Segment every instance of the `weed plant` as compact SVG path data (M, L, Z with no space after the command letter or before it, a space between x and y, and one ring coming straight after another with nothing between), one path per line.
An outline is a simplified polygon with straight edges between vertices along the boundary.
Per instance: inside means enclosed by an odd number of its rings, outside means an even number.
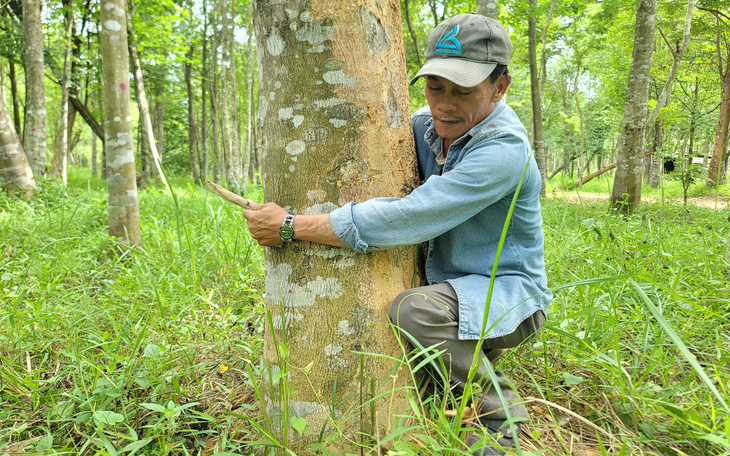
M0 196L0 454L205 455L282 454L256 400L261 396L261 353L264 325L262 252L248 234L239 209L181 178L171 178L175 199L158 187L140 191L143 246L137 252L111 258L106 254L116 242L107 236L106 192L103 180L91 179L86 171L72 168L68 189L48 180L36 198L26 201ZM730 455L730 304L729 267L724 261L730 209L714 210L668 202L643 203L641 213L624 218L607 215L606 202L569 202L550 198L544 202L547 274L555 295L547 326L536 338L512 351L495 366L521 382L519 388L533 416L521 434L521 455ZM450 398L427 396L415 402L410 422L358 454L469 454L454 442L453 417L443 412ZM261 188L251 188L250 199L261 201ZM326 455L326 445L313 446Z

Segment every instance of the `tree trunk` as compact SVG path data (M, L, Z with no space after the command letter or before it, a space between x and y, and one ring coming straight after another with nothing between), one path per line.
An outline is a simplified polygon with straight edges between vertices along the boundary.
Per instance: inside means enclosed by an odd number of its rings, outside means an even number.
M258 111L264 152L264 200L275 201L295 213L318 213L330 211L349 201L361 201L378 196L403 196L416 180L399 2L319 0L260 0L254 5L261 82ZM348 250L296 241L283 248L266 249L266 306L272 316L265 335L264 358L271 374L280 373L266 392L267 413L284 428L292 417L303 418L316 435L290 433L289 448L303 455L304 440L310 441L334 419L348 441L338 442L337 452L343 454L368 435L383 435L381 427L389 428L407 408L404 389L393 393L392 362L380 357L358 354L362 352L398 357L399 351L386 313L395 295L413 283L414 249L401 248L361 255ZM278 400L286 389L292 393L287 408ZM374 402L372 416L369 402L374 394L385 394ZM312 366L311 370L288 368L289 360L292 366ZM288 356L282 354L282 344L286 344Z
M36 191L36 185L31 168L28 161L19 138L16 132L5 102L4 87L0 84L0 186L10 194L18 192L23 194L30 195Z
M153 131L157 152L160 159L164 156L165 147L164 146L164 116L166 108L165 104L164 83L163 81L157 81L155 85L154 100L154 115L152 119L153 125Z
M247 93L246 100L247 106L246 145L241 154L243 162L242 179L244 186L242 194L246 195L245 186L249 181L253 181L251 172L253 160L253 134L255 109L254 100L255 93L254 64L255 55L254 52L253 33L249 33L247 45L247 68L246 83ZM253 1L249 6L249 13L250 21L248 25L248 30L254 31L253 20Z
M218 109L217 106L218 102L217 87L217 78L214 77L211 86L210 96L211 112L212 137L213 153L215 162L213 165L213 179L215 183L220 183L222 166L221 161L221 154L220 150Z
M405 12L405 18L407 27L411 38L413 43L414 50L415 50L418 67L422 66L422 61L420 53L420 48L416 34L411 21L410 15L409 0L404 0Z
M626 97L616 171L611 198L611 205L621 213L626 213L640 209L643 166L643 155L648 104L650 72L654 47L654 39L656 24L656 0L639 0L637 8L634 44Z
M657 120L654 125L654 133L652 145L652 153L649 159L652 161L652 164L649 183L651 188L655 189L659 187L664 166L664 159L662 138L663 130L663 120Z
M718 123L717 123L712 156L709 164L708 179L708 186L713 187L721 184L720 177L720 168L723 162L728 143L728 131L730 119L730 60L728 60L722 79L723 84L722 97Z
M228 54L230 63L227 69L229 75L228 80L228 86L230 89L230 111L229 126L230 142L230 157L228 169L227 179L229 187L235 190L236 193L243 194L245 190L245 186L242 177L242 171L240 139L240 126L238 118L238 98L236 66L236 60L233 17L235 16L234 5L235 4L231 3L227 21L229 22L228 36L226 42L229 49Z
M194 102L194 94L192 84L192 60L194 49L194 45L190 43L188 54L188 61L183 64L185 80L188 98L188 145L192 176L196 184L200 184L201 180L196 153L198 142L198 138L197 127L195 119Z
M91 174L95 179L98 175L98 160L97 141L97 137L96 135L92 130L91 135Z
M15 62L11 59L9 59L9 75L11 87L11 94L13 106L13 120L16 132L19 137L22 138L21 124L20 117L20 104L19 93L17 85L17 75L15 69Z
M73 27L73 6L71 2L65 1L63 3L66 10L66 41L63 72L61 78L61 87L62 91L61 100L61 126L58 139L59 147L55 150L52 159L52 171L53 177L61 180L65 187L67 184L67 166L69 150L69 141L71 136L71 132L69 124L69 91L71 71L71 54Z
M104 126L106 134L105 145L107 172L109 222L109 234L129 246L140 245L141 239L133 140L132 132L131 99L129 80L129 60L126 21L126 4L124 0L108 0L100 10L102 29L101 43L104 101Z
M223 160L222 153L220 149L221 142L220 133L220 123L219 119L220 115L219 83L218 62L218 49L221 43L221 34L223 16L221 12L221 0L214 0L214 6L212 25L214 30L211 60L211 69L210 73L212 77L209 83L210 92L212 139L214 159L213 179L215 183L220 183L221 178L226 176L223 173Z
M40 180L46 176L46 114L43 36L41 18L41 0L23 0L22 4L23 14L23 31L25 39L25 54L26 96L24 128L24 149L35 178Z
M139 112L140 122L144 124L143 133L145 133L143 140L146 144L147 150L151 153L155 169L166 189L170 192L170 188L163 171L161 167L161 152L158 150L144 85L143 75L136 43L136 37L131 18L135 7L134 0L128 0L130 13L126 24L129 35L129 49L130 61L132 65L134 77L136 98ZM157 140L162 141L161 136L157 136ZM157 122L162 122L160 117Z
M154 140L150 141L149 140L150 133L148 131L148 127L146 122L139 122L138 125L137 145L138 151L138 156L141 163L141 168L142 172L141 177L141 182L139 182L143 188L149 188L152 180L150 153L150 143L154 144Z
M530 0L531 7L528 22L528 33L529 37L528 42L530 76L531 86L531 92L533 128L533 148L537 164L540 171L542 181L540 194L544 197L546 193L547 169L545 152L541 104L541 95L537 64L537 39L536 14L537 0ZM542 74L544 79L545 73Z
M207 0L202 0L203 19L204 21L203 34L201 40L203 44L202 53L201 88L201 138L202 154L201 173L203 177L207 178L209 170L208 136L207 115L207 105L208 77L207 66L208 62L207 43L208 18L207 13Z
M497 0L477 0L477 13L496 20L498 19L498 5Z

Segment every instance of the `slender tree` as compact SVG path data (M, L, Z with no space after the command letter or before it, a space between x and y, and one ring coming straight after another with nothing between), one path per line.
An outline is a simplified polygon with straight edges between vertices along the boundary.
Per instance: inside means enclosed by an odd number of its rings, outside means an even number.
M22 11L23 31L25 39L25 57L26 93L24 129L24 149L36 179L44 178L46 174L46 113L43 36L41 18L41 0L22 0Z
M187 56L187 61L183 63L185 80L188 97L188 150L190 159L192 176L196 184L201 183L201 178L199 170L197 156L196 152L198 148L198 142L199 142L196 122L195 118L194 93L192 83L192 60L194 52L194 46L191 42Z
M102 27L101 44L104 99L104 113L105 145L107 172L109 227L109 234L131 247L141 244L139 213L132 128L130 83L129 85L129 60L127 36L126 4L125 0L104 0L101 5L101 21Z
M337 0L256 1L255 19L261 77L259 116L264 158L265 200L272 200L297 213L329 211L348 201L360 201L377 196L402 196L415 180L413 143L410 123L399 2L344 2ZM376 431L368 403L373 396L393 389L391 363L384 358L359 355L360 351L397 356L398 350L386 316L392 297L413 283L413 250L404 248L359 255L346 250L298 241L284 247L266 249L266 301L272 316L265 335L264 358L275 381L267 393L268 415L290 422L285 412L305 420L309 429L324 429L330 417L347 417L342 430L353 443ZM400 414L406 405L403 397L386 395L373 402L376 420L382 427L391 425L392 414ZM310 435L290 432L289 448L298 453ZM280 388L290 388L292 407L278 402ZM337 453L352 452L349 443L343 442ZM287 365L303 367L311 364L311 370L287 369Z
M656 0L638 0L632 59L628 81L616 171L611 198L611 205L623 213L633 210L638 210L640 206L643 169L643 157L648 104L650 73L654 48L654 38L656 26Z
M719 117L715 133L714 144L708 174L708 186L713 187L722 184L722 167L725 161L725 156L727 148L730 124L730 46L723 31L726 27L726 24L730 19L726 14L717 9L699 8L713 15L717 24L715 42L717 61L717 69L722 85L722 93Z
M143 130L144 136L142 139L145 143L148 151L151 153L156 172L169 192L170 188L161 166L161 155L158 150L144 84L144 79L137 47L136 36L131 18L135 8L134 0L128 0L130 13L126 23L129 41L129 53L134 75L135 90L140 119L145 128ZM161 137L156 139L161 141Z
M32 170L28 162L21 143L9 114L5 101L4 88L4 84L0 84L0 186L9 193L33 194L36 190L36 184L34 179Z
M66 23L66 42L64 56L64 65L61 80L62 95L61 98L61 127L57 138L59 146L54 152L52 159L52 173L54 177L61 180L65 187L67 184L67 164L69 152L69 139L71 136L69 105L69 89L71 77L71 53L74 23L73 10L73 3L69 1L64 1L64 15Z
M209 170L209 159L207 115L207 102L206 98L208 91L209 80L207 71L208 59L207 47L208 39L208 27L207 4L207 0L202 0L203 19L204 23L202 37L202 60L201 83L201 136L202 156L201 173L203 177L207 177Z
M533 148L542 179L541 195L546 197L547 165L543 127L542 104L542 89L540 83L540 79L546 79L545 64L545 45L547 30L550 24L555 1L551 1L550 9L542 34L542 73L538 75L537 54L537 26L536 22L537 10L537 0L530 0L530 12L528 20L528 55L530 72L532 112L532 132Z

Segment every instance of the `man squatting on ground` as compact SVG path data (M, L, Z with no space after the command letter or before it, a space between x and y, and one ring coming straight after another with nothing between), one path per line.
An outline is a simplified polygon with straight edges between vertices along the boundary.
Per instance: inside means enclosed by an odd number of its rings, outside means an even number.
M539 194L542 181L524 128L514 111L501 100L512 80L507 68L513 48L506 29L496 21L474 13L458 15L439 24L427 39L426 62L410 83L424 76L427 105L412 116L421 185L404 198L376 198L360 203L350 203L328 214L291 216L275 203L257 204L243 213L254 239L266 247L297 239L350 248L360 252L429 241L426 268L427 286L405 291L395 298L389 314L391 321L425 347L436 345L445 352L443 359L452 383L464 385L482 328L491 274L503 226L521 177L526 169L499 261L486 326L486 335L475 379L485 391L475 400L480 407L481 423L498 440L473 447L474 455L505 454L499 447L514 444L505 421L506 416L487 374L486 363L535 334L543 325L552 295L547 289L543 252L543 236ZM510 416L527 419L527 408L519 403L511 381L498 371L499 385L510 403ZM469 442L470 446L481 439L475 434Z

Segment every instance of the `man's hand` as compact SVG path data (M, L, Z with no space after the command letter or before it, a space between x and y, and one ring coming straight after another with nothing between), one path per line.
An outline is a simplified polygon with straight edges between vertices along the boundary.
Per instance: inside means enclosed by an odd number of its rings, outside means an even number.
M243 212L243 217L248 220L248 226L251 233L255 240L262 246L272 246L284 243L279 234L279 230L288 212L276 204L271 202L264 204L260 204L251 202L249 209Z

